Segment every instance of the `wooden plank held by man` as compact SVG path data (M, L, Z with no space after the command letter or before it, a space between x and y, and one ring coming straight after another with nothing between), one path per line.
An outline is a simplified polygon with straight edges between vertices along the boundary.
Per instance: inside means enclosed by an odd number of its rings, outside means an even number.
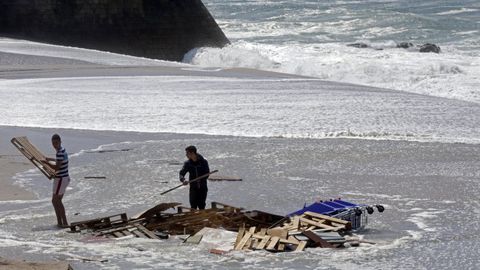
M45 162L46 156L41 153L34 145L30 143L27 137L16 137L11 139L12 144L36 167L50 180L55 177L55 169L49 164Z

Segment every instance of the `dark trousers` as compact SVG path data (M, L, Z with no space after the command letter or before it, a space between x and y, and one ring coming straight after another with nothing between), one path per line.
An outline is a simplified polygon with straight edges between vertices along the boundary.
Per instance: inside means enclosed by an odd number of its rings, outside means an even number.
M189 193L189 197L190 205L192 209L205 209L206 203L207 194L208 190L206 189L201 189L191 188Z

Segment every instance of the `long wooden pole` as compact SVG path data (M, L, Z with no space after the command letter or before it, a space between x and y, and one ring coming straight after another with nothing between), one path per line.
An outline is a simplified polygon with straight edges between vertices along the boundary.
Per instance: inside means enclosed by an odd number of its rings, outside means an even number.
M188 181L187 185L188 184L195 182L204 178L208 176L217 172L219 171L217 169L206 174L200 176L196 178L189 181ZM183 186L187 184L181 184L179 185L161 193L160 195L163 195L174 190Z

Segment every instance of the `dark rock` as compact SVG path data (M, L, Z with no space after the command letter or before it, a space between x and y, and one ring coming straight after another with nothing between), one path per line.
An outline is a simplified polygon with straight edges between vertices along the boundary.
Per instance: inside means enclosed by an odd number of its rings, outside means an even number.
M368 48L369 46L368 44L362 43L354 43L350 44L347 44L347 46L359 48Z
M440 53L440 47L434 44L426 43L420 47L420 52L429 52Z
M145 57L177 61L181 61L185 53L196 47L221 47L230 43L206 8L200 0L132 0L126 1L106 0L3 0L0 3L0 36L10 37L63 45L88 48Z
M405 49L415 46L412 43L408 42L402 42L398 44L397 43L397 48L405 48Z

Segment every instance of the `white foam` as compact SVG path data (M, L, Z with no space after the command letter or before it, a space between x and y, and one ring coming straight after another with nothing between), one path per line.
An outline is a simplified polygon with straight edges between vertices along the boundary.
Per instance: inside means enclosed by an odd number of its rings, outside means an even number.
M418 48L405 49L395 48L397 43L390 41L379 43L363 42L369 44L373 48L361 49L346 46L346 44L332 43L300 44L295 42L282 45L273 45L239 41L221 49L209 48L196 49L187 54L184 61L206 67L244 67L309 76L334 81L338 81L385 88L456 99L480 103L480 92L477 88L480 84L480 56L460 51L447 45L442 46L442 54L428 53L420 53Z
M0 106L7 109L0 116L0 124L39 127L152 132L165 132L260 137L258 136L304 138L350 138L479 143L478 118L474 106L449 107L448 102L442 107L415 106L407 112L404 108L422 97L402 95L392 99L395 94L377 89L350 85L342 85L311 79L263 79L173 76L140 77L100 77L9 80L0 82ZM452 111L442 119L434 116L445 111ZM114 105L106 107L113 99ZM190 114L192 110L196 111L195 115ZM75 92L75 99L70 98ZM58 106L47 106L52 103Z
M447 11L437 13L437 15L451 15L464 13L469 12L477 12L478 10L479 9L465 8L462 8L458 9L454 9Z

